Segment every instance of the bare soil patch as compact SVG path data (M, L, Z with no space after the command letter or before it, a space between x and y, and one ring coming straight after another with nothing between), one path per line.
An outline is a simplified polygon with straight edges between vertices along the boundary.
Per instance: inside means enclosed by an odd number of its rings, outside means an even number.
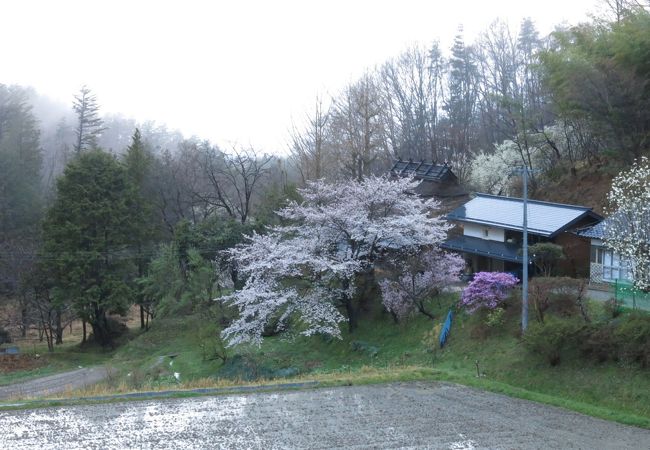
M35 355L21 354L0 354L0 373L5 374L20 371L32 370L47 365L46 359Z

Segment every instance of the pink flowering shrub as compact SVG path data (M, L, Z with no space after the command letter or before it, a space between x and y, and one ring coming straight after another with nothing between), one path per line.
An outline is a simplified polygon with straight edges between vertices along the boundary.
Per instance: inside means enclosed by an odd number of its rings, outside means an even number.
M469 313L473 313L480 309L494 310L504 302L511 290L519 281L516 277L509 273L495 272L477 272L472 282L463 290L460 302L460 306L466 309Z
M400 257L394 264L396 276L390 279L384 279L379 283L382 294L382 302L387 311L392 314L396 321L402 320L415 311L419 312L434 320L433 314L426 309L426 301L435 296L452 284L460 280L460 273L465 265L463 258L456 254L444 252L434 248L408 258Z

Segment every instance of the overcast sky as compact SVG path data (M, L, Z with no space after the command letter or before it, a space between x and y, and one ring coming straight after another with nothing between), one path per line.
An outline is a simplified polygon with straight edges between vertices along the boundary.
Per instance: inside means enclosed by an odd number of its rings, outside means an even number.
M337 0L267 1L175 1L113 0L57 1L5 0L0 5L0 83L30 85L44 94L68 104L81 85L86 84L95 92L104 113L119 113L141 120L151 119L226 146L236 143L275 153L285 151L288 129L311 108L317 94L332 95L368 68L381 63L416 42L428 44L437 38L446 49L450 46L459 24L463 23L467 42L499 16L517 29L522 17L532 17L543 34L561 22L576 23L587 19L587 14L595 10L599 0L547 0L541 1L459 0L341 1Z

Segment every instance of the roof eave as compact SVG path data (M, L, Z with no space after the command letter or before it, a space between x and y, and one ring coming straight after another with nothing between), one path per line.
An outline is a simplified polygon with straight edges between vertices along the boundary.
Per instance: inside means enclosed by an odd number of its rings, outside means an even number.
M461 222L492 226L508 230L515 231L523 232L523 227L519 227L490 221L473 219L461 218L455 217L447 214L446 219ZM550 231L528 228L528 233L538 235L544 237L549 237L553 234Z
M566 231L570 229L574 225L585 217L590 216L595 220L602 221L603 217L598 214L594 212L590 209L566 224L562 227L553 233L548 237L553 238Z

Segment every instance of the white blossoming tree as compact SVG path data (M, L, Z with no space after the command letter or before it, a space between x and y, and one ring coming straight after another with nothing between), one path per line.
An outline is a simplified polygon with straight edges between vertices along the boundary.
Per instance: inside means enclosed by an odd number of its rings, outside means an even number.
M515 143L511 141L506 141L499 145L496 145L494 151L490 153L482 152L476 156L471 165L471 172L470 179L473 185L480 191L495 194L503 193L507 188L513 167L520 166L524 163Z
M239 315L223 333L223 337L232 345L247 342L260 343L265 329L271 325L278 331L291 324L304 335L320 333L340 337L340 323L347 321L351 330L356 326L357 316L353 300L358 279L361 274L373 272L376 259L387 251L414 250L423 246L437 245L445 238L449 225L441 218L430 215L440 205L433 199L424 200L411 194L418 183L410 179L395 179L372 177L361 181L348 181L332 184L319 181L311 183L301 191L304 202L291 204L277 213L289 224L271 229L266 235L252 234L248 243L230 250L231 256L246 279L244 288L223 299L238 308Z
M642 157L627 171L621 173L613 180L611 189L608 195L609 209L610 216L605 223L605 234L604 239L607 246L629 261L634 279L635 288L650 292L650 160L646 157Z

